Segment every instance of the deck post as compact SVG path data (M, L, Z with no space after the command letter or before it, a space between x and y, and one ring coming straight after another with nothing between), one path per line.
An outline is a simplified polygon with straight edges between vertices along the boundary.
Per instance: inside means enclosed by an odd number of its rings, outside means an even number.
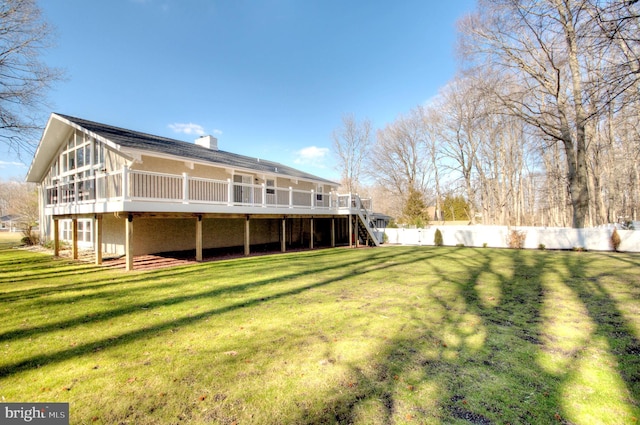
M59 257L59 249L60 245L59 240L59 220L54 218L53 223L54 243L54 255L55 257Z
M77 217L73 217L75 218L72 218L72 256L74 260L78 260L78 221Z
M95 248L95 265L101 265L103 260L102 255L102 235L103 231L102 226L102 215L96 215L94 222L95 229L94 230L95 236L94 240Z
M348 231L349 247L350 249L353 245L353 229L352 216L350 213L348 216Z
M131 271L134 269L133 252L133 215L129 214L126 220L126 233L125 240L126 262L126 271Z
M122 172L122 198L124 201L128 201L130 199L131 195L129 188L129 178L128 167L127 165L123 165Z
M335 238L335 218L332 217L331 222L331 247L334 248L335 248L336 239Z
M196 223L196 261L200 262L203 261L203 240L202 229L203 231L202 215L198 215Z
M247 215L245 221L245 230L244 251L244 255L249 257L250 253L250 217L251 216Z
M182 203L184 204L188 204L190 195L189 192L189 179L188 172L187 174L186 172L182 174L183 180L183 198Z
M310 245L309 247L312 251L314 248L314 219L312 216L310 219Z
M286 252L286 217L283 217L281 223L281 230L282 228L281 237L281 252Z
M262 198L262 207L266 209L267 193L266 184L264 183L263 182L261 186Z

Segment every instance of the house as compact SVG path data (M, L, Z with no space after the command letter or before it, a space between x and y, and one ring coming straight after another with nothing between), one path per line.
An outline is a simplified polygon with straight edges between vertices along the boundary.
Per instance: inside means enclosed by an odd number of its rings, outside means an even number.
M0 231L16 232L19 231L19 216L10 214L0 217Z
M79 248L95 249L95 262L100 265L104 254L126 256L127 269L132 269L134 255L179 251L195 251L195 260L202 261L203 250L241 247L247 256L254 250L274 247L282 251L297 247L335 246L363 242L378 245L381 238L369 217L370 202L352 194L338 194L336 183L281 164L258 158L244 156L220 150L216 138L207 135L191 143L129 130L65 115L53 113L49 119L27 175L27 181L37 183L39 190L41 239L54 241L57 256L60 239L71 242L75 259Z

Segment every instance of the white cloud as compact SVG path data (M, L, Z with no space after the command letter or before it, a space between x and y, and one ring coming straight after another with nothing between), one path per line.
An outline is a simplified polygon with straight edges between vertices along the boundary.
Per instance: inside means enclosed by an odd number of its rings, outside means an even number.
M204 128L200 125L192 123L175 123L169 124L169 128L171 128L174 132L179 133L190 135L205 135Z
M294 163L301 165L312 165L316 167L325 168L324 161L328 156L330 151L328 148L320 148L315 146L311 146L302 149L296 152L295 155Z
M0 168L5 168L9 166L12 167L26 167L26 164L25 164L21 162L12 161L14 162L0 160Z

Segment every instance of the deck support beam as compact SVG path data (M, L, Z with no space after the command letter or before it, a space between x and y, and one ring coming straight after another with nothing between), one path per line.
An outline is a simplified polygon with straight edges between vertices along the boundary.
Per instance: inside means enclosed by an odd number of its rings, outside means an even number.
M331 218L331 231L330 229L331 235L330 234L331 240L331 247L334 248L335 248L336 244L335 231L335 218Z
M130 213L126 219L125 232L126 233L125 240L126 266L126 271L131 271L134 269L133 246L133 217Z
M250 217L248 214L245 219L244 242L244 255L249 257L250 253Z
M281 252L286 252L286 217L283 217L281 221Z
M95 236L94 240L95 246L95 265L101 265L103 260L102 251L102 236L103 232L102 219L102 215L95 215L94 225L95 229L94 228Z
M349 244L349 248L352 248L353 246L354 237L353 232L353 225L352 216L350 213L348 216L348 234Z
M55 257L59 257L60 246L59 229L59 220L54 218L53 223L54 243L54 255Z
M309 249L313 250L314 248L314 219L312 216L310 219L310 242Z
M78 258L78 221L77 217L73 217L71 222L72 224L72 258L75 260L79 259Z
M196 223L196 261L199 262L203 261L203 230L202 215L198 215Z

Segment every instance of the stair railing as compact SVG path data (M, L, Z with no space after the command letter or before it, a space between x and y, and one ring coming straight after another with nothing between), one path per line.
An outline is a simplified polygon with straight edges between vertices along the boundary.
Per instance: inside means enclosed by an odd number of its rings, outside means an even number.
M375 220L373 219L371 214L365 206L359 196L357 194L352 196L352 201L358 213L360 219L366 230L376 246L379 246L381 241L379 241L377 235L379 231L375 224Z

